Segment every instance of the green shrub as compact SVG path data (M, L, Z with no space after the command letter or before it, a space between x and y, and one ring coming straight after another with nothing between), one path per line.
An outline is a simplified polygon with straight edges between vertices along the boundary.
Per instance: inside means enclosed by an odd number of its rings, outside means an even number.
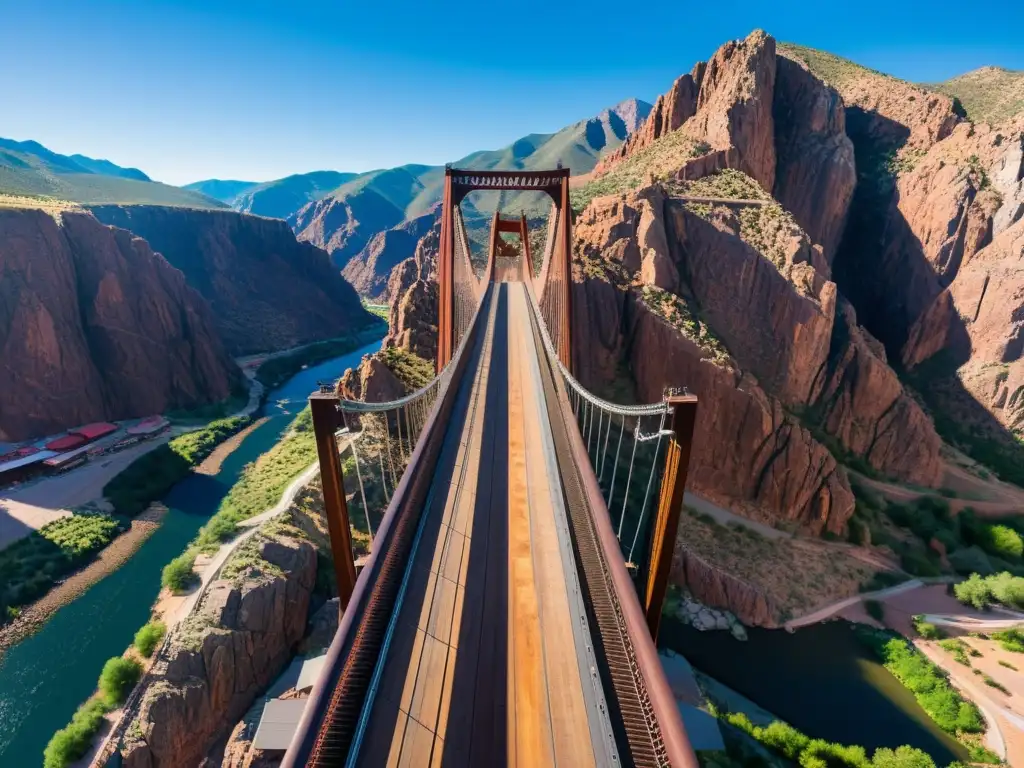
M123 522L106 514L75 514L52 521L0 551L0 624L19 616L18 607L26 605L40 598L60 579L91 561L97 553L111 542L125 527Z
M1017 629L1009 629L992 633L991 637L998 642L1003 649L1009 652L1018 653L1024 653L1024 631Z
M1012 670L1016 671L1019 669L1011 663L1007 661L1001 659L998 660L998 664Z
M951 638L939 641L939 645L953 656L955 661L965 666L972 666L968 655L980 655L975 652L963 641L959 639Z
M877 749L874 754L872 762L874 768L935 768L934 762L930 756L921 750L908 746L900 746L895 750L884 748Z
M995 753L980 744L970 744L968 747L970 761L974 763L981 763L998 765L1003 763L1002 759Z
M104 715L110 709L103 700L97 697L89 700L75 712L69 725L57 731L44 749L44 768L65 768L83 757L92 746L92 740L102 724Z
M954 596L962 603L971 605L979 610L985 608L991 599L991 591L986 580L974 572L967 580L954 585Z
M1007 695L1010 695L1010 691L1003 685L985 673L982 676L984 683L988 686L996 689Z
M879 622L884 622L884 606L880 601L874 600L864 600L865 609L869 616Z
M134 646L139 653L147 658L151 657L157 646L166 634L166 626L163 622L157 621L150 621L138 630L134 638Z
M1006 525L996 524L987 527L987 534L981 546L991 554L1011 560L1019 560L1024 554L1024 542L1018 532Z
M134 659L123 657L113 657L106 662L101 673L98 685L102 699L108 707L113 708L121 704L138 681L142 672L141 664Z
M912 624L918 635L927 640L937 640L945 637L945 632L935 625L924 621L922 615L912 617Z
M197 554L192 548L171 560L164 568L162 572L162 585L176 593L181 593L187 590L195 581L197 577L193 570Z
M954 570L961 575L966 575L974 573L984 576L990 575L995 571L988 557L982 549L976 545L958 549L949 554L949 561Z
M944 672L919 652L907 641L890 633L860 626L856 636L876 653L886 668L906 687L911 691L924 710L942 730L955 735L959 731L967 733L980 733L984 731L984 724L977 706L962 697L959 692L950 685Z
M807 746L810 741L808 737L788 724L781 721L775 721L766 727L755 729L754 735L757 740L789 759L795 761Z
M828 742L822 739L812 739L801 753L798 760L799 765L803 768L841 768L845 766L852 768L867 768L872 764L868 759L864 748L860 746L845 746Z

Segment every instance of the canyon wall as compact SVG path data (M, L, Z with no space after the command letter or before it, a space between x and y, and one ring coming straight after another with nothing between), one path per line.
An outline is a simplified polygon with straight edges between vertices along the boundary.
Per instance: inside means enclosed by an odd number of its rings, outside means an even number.
M285 222L232 212L175 209L150 206L102 206L91 209L101 221L127 229L144 238L173 265L181 270L189 284L210 302L218 329L229 352L235 355L280 349L313 341L339 336L372 322L351 286L344 280L323 251L307 243L298 242Z
M175 629L165 658L159 658L143 682L147 687L131 726L127 729L121 751L125 768L171 768L200 764L209 749L235 725L259 693L284 669L305 631L309 603L316 579L317 561L316 547L296 533L259 534L254 545L254 562L233 578L222 577L211 583L196 612Z
M3 208L0 212L0 354L4 362L0 374L0 440L22 440L93 421L142 416L226 399L240 375L221 342L209 304L186 281L185 277L142 239L125 230L105 226L87 212L67 211L55 217L41 210Z

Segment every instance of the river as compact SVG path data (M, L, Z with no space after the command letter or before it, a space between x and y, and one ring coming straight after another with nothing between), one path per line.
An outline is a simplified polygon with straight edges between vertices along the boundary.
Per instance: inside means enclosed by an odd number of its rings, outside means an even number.
M214 476L193 475L176 485L163 500L170 508L160 527L125 565L93 586L75 602L59 610L39 632L9 650L0 662L0 767L21 768L42 765L42 750L55 731L67 724L77 707L92 694L104 662L130 645L135 632L149 619L151 608L159 592L162 567L185 548L239 476L244 466L272 447L297 413L303 409L318 380L336 380L346 368L356 366L363 355L377 351L382 343L378 340L352 352L302 371L270 393L263 414L271 418L247 436Z
M749 629L749 640L740 642L724 631L701 632L666 615L659 634L659 644L683 654L692 665L812 737L845 744L865 746L869 755L878 747L895 747L906 744L927 751L939 767L956 760L967 762L966 749L931 720L914 698L857 640L849 622L833 621L802 628L791 634L781 630Z

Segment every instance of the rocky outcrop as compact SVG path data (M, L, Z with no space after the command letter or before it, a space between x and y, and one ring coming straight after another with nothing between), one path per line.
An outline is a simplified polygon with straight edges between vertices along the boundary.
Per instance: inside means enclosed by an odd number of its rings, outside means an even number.
M678 128L695 113L701 74L705 66L702 61L696 65L692 73L683 75L678 78L668 93L659 96L646 120L633 129L627 140L618 148L604 157L595 167L593 173L598 176L626 157L651 145L659 138Z
M350 194L331 196L309 203L288 219L299 240L310 243L326 251L339 268L344 268L350 259L362 250L374 235L398 225L405 219L405 212L371 189L359 189Z
M306 243L299 243L284 221L229 212L180 209L146 206L101 206L92 210L101 221L128 229L144 238L186 277L187 282L211 303L219 332L229 352L236 355L285 348L304 343L339 336L369 324L373 319L364 311L354 290L338 273L324 252Z
M206 301L186 283L185 277L141 239L124 230L104 226L87 212L63 212L57 219L41 210L0 209L0 350L4 365L0 367L0 441L25 439L93 421L136 417L225 399L240 376L217 335L214 318Z
M827 434L836 438L846 451L861 457L876 470L916 484L933 487L939 484L944 473L940 454L941 442L930 419L907 393L888 363L883 345L857 324L855 311L849 303L842 299L837 314L827 368L823 377L824 385L819 396L811 405L811 412Z
M773 602L759 590L728 573L708 563L680 543L675 549L670 577L671 582L689 591L697 601L705 606L730 611L745 625L771 628L779 626L778 620L781 612Z
M366 355L357 369L348 369L336 385L336 390L339 396L348 400L360 400L368 402L387 402L395 400L405 394L406 388L379 357L372 355Z
M831 262L838 247L857 180L853 145L845 132L845 112L843 100L834 89L822 83L803 64L780 55L776 60L776 75L773 99L773 112L777 157L774 196L794 217L815 244L822 246L826 260Z
M309 601L316 579L317 557L315 547L306 540L286 535L261 536L254 551L254 562L232 580L219 579L211 583L196 614L175 629L167 659L152 668L137 716L126 733L122 754L125 768L159 768L166 766L198 765L211 746L246 712L257 694L280 673L305 631Z
M801 232L781 234L782 269L742 239L739 218L731 212L705 218L688 210L685 205L673 202L667 211L673 236L668 247L705 319L739 363L757 377L764 387L789 405L809 402L817 398L818 374L828 354L837 294L835 284L822 278L810 264L814 257L810 241Z
M388 283L393 267L414 255L417 244L437 221L436 209L430 213L404 222L397 226L374 235L362 250L349 260L342 271L342 275L349 281L360 295L377 301L388 292Z
M728 42L719 48L702 70L695 114L683 127L691 138L706 142L714 149L737 148L743 165L739 168L759 182L767 192L774 187L776 154L774 143L774 126L772 99L776 73L775 40L760 30L756 30L743 40Z
M396 347L410 351L427 360L434 360L437 355L437 333L438 293L436 276L440 231L439 222L418 242L413 257L402 262L394 268L389 279L387 294L390 298L389 332L384 341L384 347Z
M944 351L958 368L957 375L964 388L1004 426L1016 430L1024 429L1024 218L996 237L991 244L977 252L952 283L935 301L915 327L908 347L933 354Z
M745 512L795 521L812 530L841 530L852 509L852 493L834 455L805 428L808 424L834 438L841 451L861 457L884 473L927 485L939 482L939 442L930 421L904 391L879 344L857 325L855 314L812 264L820 254L798 228L779 226L776 240L767 239L763 222L752 237L728 208L696 212L654 186L626 196L597 198L578 218L575 229L574 365L583 383L598 390L618 378L624 363L632 375L638 402L658 400L665 386L685 386L701 398L690 483L703 494ZM759 247L772 251L774 264Z

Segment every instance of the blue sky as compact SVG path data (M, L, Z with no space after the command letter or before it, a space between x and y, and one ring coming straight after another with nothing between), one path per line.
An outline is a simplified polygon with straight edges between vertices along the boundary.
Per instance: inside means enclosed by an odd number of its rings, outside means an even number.
M707 58L722 42L761 26L778 39L822 48L913 81L940 80L989 63L1024 70L1024 4L1007 0L970 2L873 0L806 4L737 0L632 4L597 0L588 3L420 1L174 2L91 0L87 2L0 0L0 136L36 140L61 153L81 153L141 168L157 179L177 184L211 177L262 180L318 169L360 171L412 162L439 164L476 150L500 147L527 133L552 131L632 95L651 101L696 61Z

